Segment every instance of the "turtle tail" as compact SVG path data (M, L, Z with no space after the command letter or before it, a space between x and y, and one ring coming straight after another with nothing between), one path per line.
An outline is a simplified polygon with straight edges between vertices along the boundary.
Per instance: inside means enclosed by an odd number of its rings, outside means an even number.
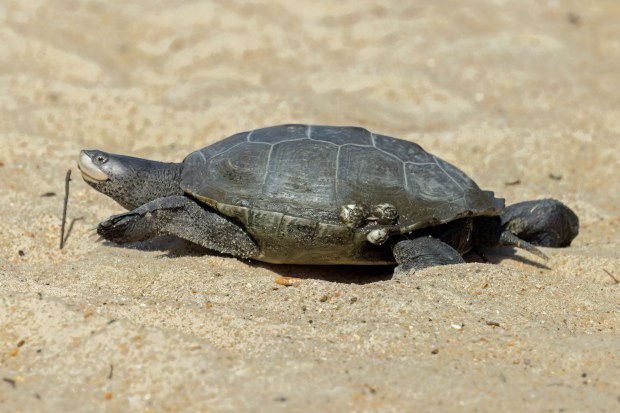
M473 239L474 245L487 247L510 246L525 250L547 261L548 257L532 244L523 240L508 230L504 229L498 216L486 217L475 217Z
M504 246L511 246L523 249L543 259L548 260L548 256L546 255L532 244L519 238L508 230L504 230L501 234L499 238L499 245Z

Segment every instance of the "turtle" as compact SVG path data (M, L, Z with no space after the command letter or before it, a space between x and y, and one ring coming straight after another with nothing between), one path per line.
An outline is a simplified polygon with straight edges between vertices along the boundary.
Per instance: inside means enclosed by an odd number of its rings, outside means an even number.
M219 253L276 264L373 265L395 265L396 273L405 273L433 266L464 263L463 254L497 246L514 246L546 258L537 247L566 247L578 235L579 217L568 207L554 198L528 201L506 207L504 199L495 197L493 191L484 191L460 169L430 153L414 142L374 133L359 127L289 124L257 129L236 134L189 154L181 163L168 163L109 153L99 150L81 150L78 167L85 182L98 191L112 198L129 212L111 216L98 224L97 232L103 239L119 244L141 242L163 235L173 235Z

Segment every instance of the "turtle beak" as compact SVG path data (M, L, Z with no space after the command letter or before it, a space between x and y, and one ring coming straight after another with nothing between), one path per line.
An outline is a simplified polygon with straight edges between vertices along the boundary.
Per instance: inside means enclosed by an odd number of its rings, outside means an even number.
M93 183L97 183L105 181L109 179L108 175L105 174L93 161L93 157L97 151L82 150L80 153L78 163L78 168L80 171L84 180Z

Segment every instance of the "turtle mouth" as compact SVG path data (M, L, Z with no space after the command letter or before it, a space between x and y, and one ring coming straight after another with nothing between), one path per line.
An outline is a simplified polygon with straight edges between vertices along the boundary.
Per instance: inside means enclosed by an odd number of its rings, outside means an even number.
M93 183L99 183L105 181L109 179L108 175L107 175L93 163L91 158L85 151L81 151L78 162L78 168L82 175L82 177L85 181Z

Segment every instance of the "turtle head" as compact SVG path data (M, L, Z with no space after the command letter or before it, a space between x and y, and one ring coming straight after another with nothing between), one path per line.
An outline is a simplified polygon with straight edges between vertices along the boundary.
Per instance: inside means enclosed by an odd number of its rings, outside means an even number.
M180 187L181 164L160 162L127 156L107 153L99 150L82 150L79 156L78 167L85 182L98 191L112 198L126 209L130 210L158 198L174 195L179 195L183 193Z

